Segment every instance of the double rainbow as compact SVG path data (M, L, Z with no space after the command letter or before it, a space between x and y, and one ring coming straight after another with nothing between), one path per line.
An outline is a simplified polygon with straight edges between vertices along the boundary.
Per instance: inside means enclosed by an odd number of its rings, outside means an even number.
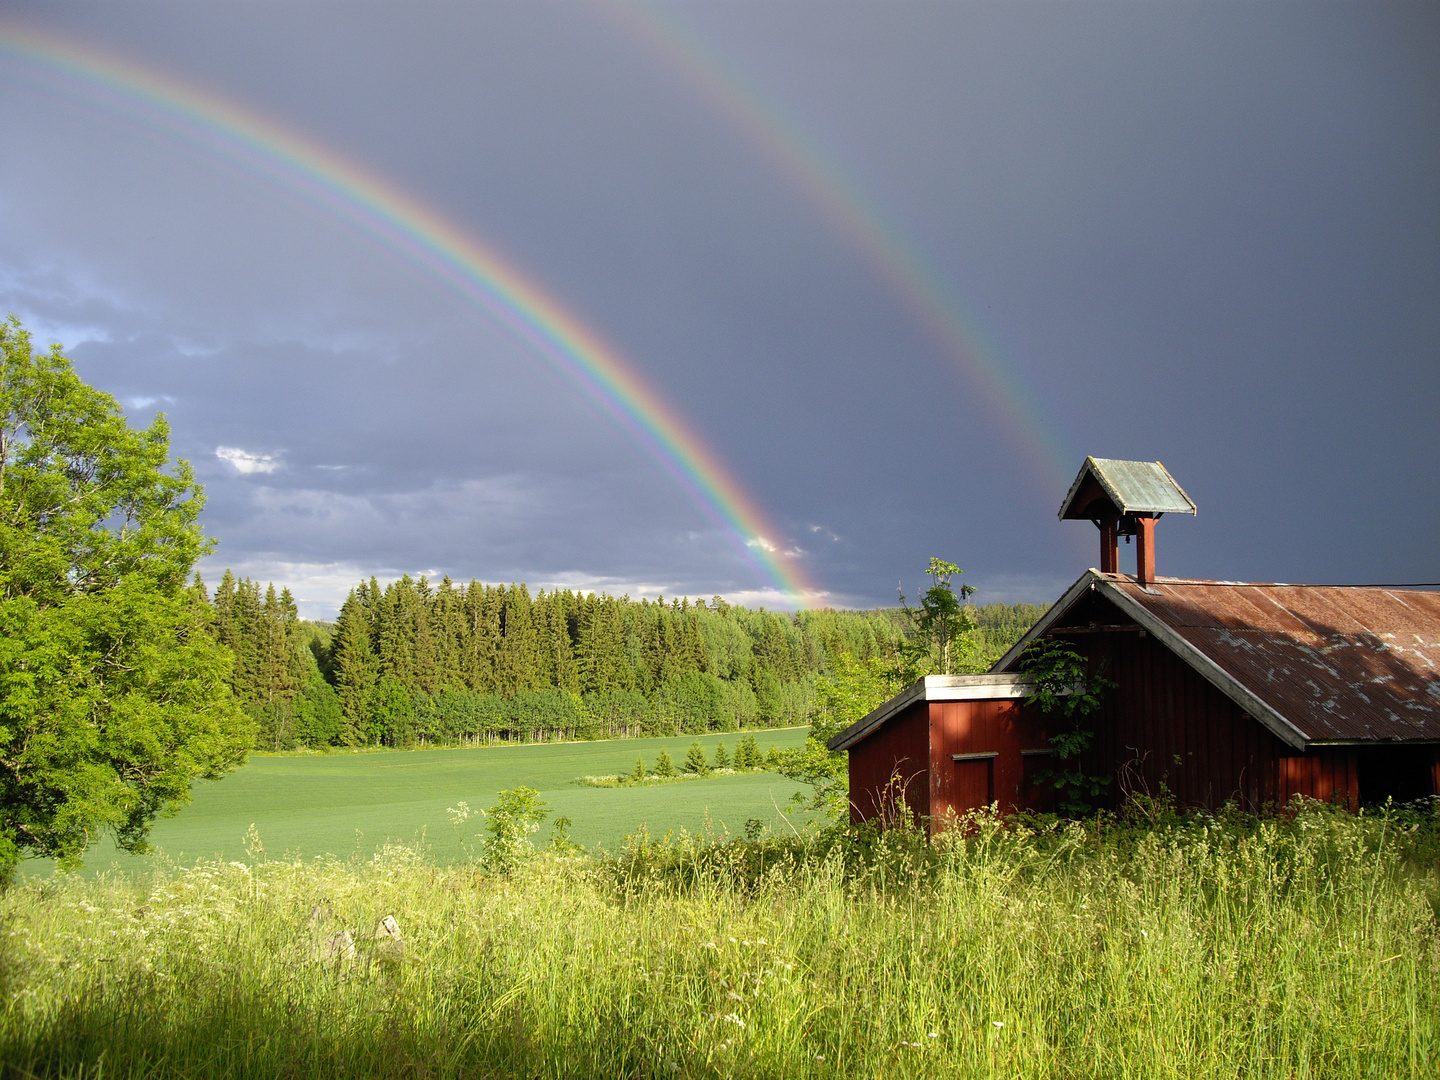
M186 136L250 167L336 213L436 276L465 298L487 310L620 423L758 567L785 605L819 595L797 564L778 549L778 534L752 499L703 441L615 349L518 269L442 214L362 166L254 111L155 70L48 32L0 19L0 52L60 76L66 81L178 125Z
M640 0L617 0L595 7L659 62L680 78L713 113L722 118L802 193L808 205L857 251L964 374L981 413L1005 432L1014 450L1028 461L1035 478L1061 493L1069 483L1077 456L1055 436L1055 425L1047 423L1029 391L981 327L980 320L957 301L939 275L862 191L725 60L688 30L674 10Z

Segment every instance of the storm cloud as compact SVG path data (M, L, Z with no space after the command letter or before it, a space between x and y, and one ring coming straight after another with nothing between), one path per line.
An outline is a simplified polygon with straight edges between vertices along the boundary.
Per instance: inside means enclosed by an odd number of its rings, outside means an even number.
M249 110L357 163L488 246L614 347L728 469L777 530L767 537L834 606L885 603L936 554L962 565L980 600L1048 600L1095 559L1093 529L1054 520L1066 484L1086 454L1162 460L1200 506L1199 516L1159 527L1159 571L1235 579L1352 582L1440 581L1432 539L1440 523L1436 438L1440 372L1440 9L1433 4L744 3L614 7L587 3L71 4L7 3L2 22L123 59ZM159 410L207 488L206 528L221 544L206 565L292 585L308 615L329 615L359 576L411 573L785 604L754 554L625 423L509 326L404 251L225 147L214 133L14 51L0 50L0 303L145 423Z

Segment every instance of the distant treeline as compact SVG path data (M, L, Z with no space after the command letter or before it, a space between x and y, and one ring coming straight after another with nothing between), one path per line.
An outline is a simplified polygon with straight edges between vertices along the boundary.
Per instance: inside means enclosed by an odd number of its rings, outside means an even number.
M232 689L256 722L258 748L439 744L687 734L807 723L816 679L826 673L830 657L842 652L861 659L894 657L909 626L902 609L776 613L728 605L724 600L634 600L567 590L531 595L526 586L456 585L447 578L437 585L405 577L382 588L374 578L352 590L334 624L300 621L288 590L277 591L226 572L211 599L216 637L236 655ZM1039 605L977 606L973 668L984 670L1041 615Z

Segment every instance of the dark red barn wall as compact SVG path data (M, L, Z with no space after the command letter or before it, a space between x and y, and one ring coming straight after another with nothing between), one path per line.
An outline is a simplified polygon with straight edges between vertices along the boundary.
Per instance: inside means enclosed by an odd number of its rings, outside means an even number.
M1278 739L1156 639L1132 630L1087 634L1071 641L1103 674L1117 684L1102 710L1088 721L1097 736L1081 764L1087 773L1114 776L1110 802L1117 803L1132 791L1156 796L1167 790L1183 806L1216 807L1231 799L1250 810L1283 803L1296 793L1326 801L1337 797L1353 809L1359 806L1359 783L1354 750L1341 747L1317 748L1301 753Z
M938 821L952 811L958 814L997 801L1002 812L1033 807L1042 794L1034 786L1033 768L1036 761L1048 765L1049 759L1022 755L1022 751L1046 750L1048 743L1043 718L1016 699L929 702L931 771L930 778L930 813ZM957 763L954 755L972 756ZM974 757L993 753L995 757Z
M1100 711L1086 721L1096 737L1078 765L1086 773L1113 778L1105 803L1115 806L1132 793L1172 796L1181 806L1217 808L1232 800L1248 811L1282 806L1295 795L1343 803L1353 810L1391 794L1399 800L1440 793L1440 748L1323 746L1300 752L1272 734L1158 640L1135 629L1076 633L1066 639L1115 685ZM1042 716L1016 699L915 703L848 752L852 822L893 816L883 796L895 776L916 816L935 820L995 801L1003 813L1017 809L1053 810L1054 792L1035 784L1035 772L1054 767L1053 759L1038 754L1064 719ZM1123 622L1113 610L1083 613L1102 625Z
M929 720L926 701L917 701L887 722L878 730L850 749L848 756L849 786L852 824L872 819L893 820L895 807L886 803L893 799L896 790L892 785L892 778L898 778L898 789L913 812L922 819L930 814L929 787Z

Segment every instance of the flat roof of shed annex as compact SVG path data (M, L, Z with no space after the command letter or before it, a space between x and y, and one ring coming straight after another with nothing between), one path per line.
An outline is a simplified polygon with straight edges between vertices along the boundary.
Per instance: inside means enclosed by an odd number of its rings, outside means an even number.
M1058 624L1089 591L1095 591L1149 632L1278 737L1292 746L1440 742L1440 593L1378 587L1317 586L1159 578L1147 590L1130 575L1102 573L1091 568L991 670L999 672L1014 668L1028 643Z
M885 723L919 701L1002 700L1029 697L1034 686L1021 674L993 672L969 675L925 676L826 742L831 751L848 750L877 730Z

